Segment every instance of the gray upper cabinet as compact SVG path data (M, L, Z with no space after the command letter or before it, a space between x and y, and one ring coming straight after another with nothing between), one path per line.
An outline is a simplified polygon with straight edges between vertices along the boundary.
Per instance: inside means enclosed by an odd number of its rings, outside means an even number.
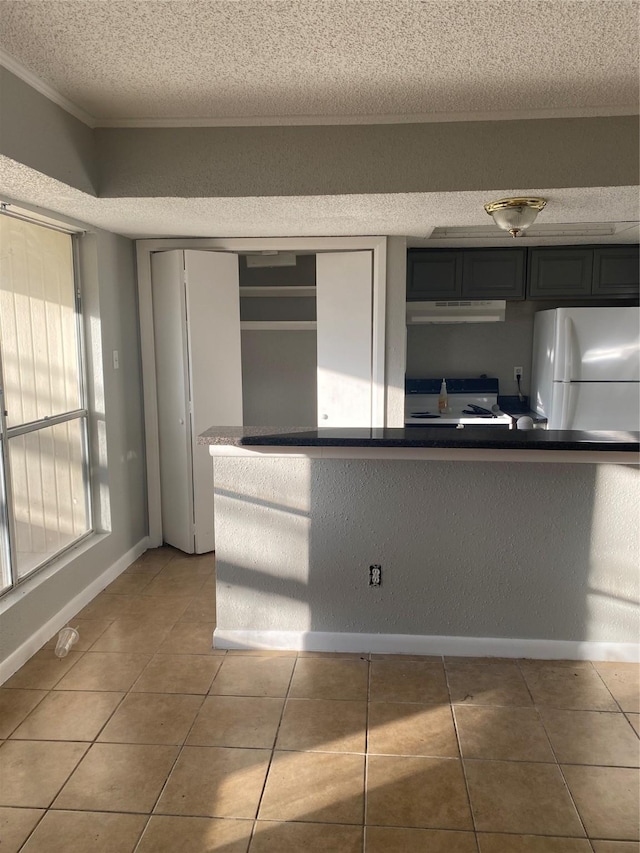
M534 247L529 250L529 275L527 297L533 299L557 298L628 297L638 296L639 290L638 245L620 246L560 247Z
M622 295L637 296L640 290L640 254L638 245L609 247L605 246L594 248L593 284L592 291L593 295L601 296Z
M525 248L514 248L512 249L488 249L468 250L463 253L462 297L472 299L496 299L523 300L525 295Z
M529 279L528 298L541 299L564 297L587 297L591 295L591 286L593 262L593 249L579 249L568 247L534 247L529 250Z
M446 299L456 300L462 296L462 279L463 265L461 252L435 249L431 250L416 249L408 251L407 262L407 300L412 301Z
M515 249L441 250L437 249L427 250L417 249L408 251L407 284L407 300L412 301L420 300L495 299L524 299L525 249Z

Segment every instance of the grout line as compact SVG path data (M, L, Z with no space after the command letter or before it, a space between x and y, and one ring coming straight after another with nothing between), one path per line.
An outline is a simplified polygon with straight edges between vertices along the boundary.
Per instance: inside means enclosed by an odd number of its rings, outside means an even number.
M255 835L260 809L270 774L275 754L277 741L291 689L293 679L299 658L296 654L288 683L286 692L284 697L272 697L275 698L282 698L284 699L278 723L271 750L268 764L259 798L256 806L256 810L249 842L248 851L250 851Z
M452 719L459 753L459 757L465 788L466 796L472 823L476 848L479 848L479 843L477 837L478 830L472 805L470 791L463 754L461 740L458 728L458 725L451 698L451 689L449 684L448 673L443 656L443 665L449 700L449 707Z
M365 848L366 842L366 833L368 809L369 759L369 713L371 698L372 664L371 654L368 655L367 676L367 691L366 712L365 735L364 774L363 809L363 849Z

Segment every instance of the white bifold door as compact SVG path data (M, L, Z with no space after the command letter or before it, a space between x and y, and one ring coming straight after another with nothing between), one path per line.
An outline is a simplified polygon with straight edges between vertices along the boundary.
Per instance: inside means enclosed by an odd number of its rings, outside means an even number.
M187 553L202 553L214 550L213 464L207 446L197 444L197 436L211 426L239 426L243 424L240 301L238 256L233 253L192 250L174 250L152 254L152 287L156 372L163 541ZM318 426L323 427L372 427L373 292L372 253L368 251L317 254L316 261ZM271 334L296 334L279 326Z
M204 553L214 549L213 468L207 446L197 444L197 436L212 425L242 425L242 399L238 268L238 256L231 253L173 250L152 255L152 287L156 364L163 541L187 553Z

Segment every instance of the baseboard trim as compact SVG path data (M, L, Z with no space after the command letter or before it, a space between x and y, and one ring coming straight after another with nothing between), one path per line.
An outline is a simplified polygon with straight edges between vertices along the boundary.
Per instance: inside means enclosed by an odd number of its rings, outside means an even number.
M265 631L243 631L218 629L213 634L213 647L221 649L248 649L375 653L517 658L587 660L640 662L640 644L607 642L471 637L325 632Z
M116 578L143 553L148 549L148 537L145 537L102 572L99 576L80 592L49 620L39 628L24 642L0 663L0 686L22 666L81 609L85 606Z

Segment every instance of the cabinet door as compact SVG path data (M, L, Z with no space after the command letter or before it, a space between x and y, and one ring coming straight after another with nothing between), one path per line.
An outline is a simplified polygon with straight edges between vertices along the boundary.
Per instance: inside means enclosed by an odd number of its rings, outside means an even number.
M528 296L532 299L554 298L590 296L593 264L593 249L568 248L562 247L534 247L529 250L529 277Z
M463 266L462 297L472 299L497 299L524 300L525 248L515 248L513 249L490 249L466 250L463 254Z
M319 253L316 258L317 280L317 358L318 423L320 427L372 427L372 345L373 295L372 252L366 251L337 253Z
M636 244L627 246L603 247L594 247L593 295L604 296L637 296L640 289L639 248Z
M151 260L158 417L162 524L163 541L187 553L194 552L192 468L192 447L189 417L189 381L185 316L184 253L181 249L153 254Z
M440 250L436 249L426 250L409 250L407 258L407 300L411 301L447 299L459 299L462 294L462 254L458 251Z
M214 514L213 465L208 446L198 444L196 437L211 426L241 426L243 422L238 256L232 253L186 250L185 255L186 312L190 396L191 400L191 422L195 540L195 553L205 553L214 549Z

